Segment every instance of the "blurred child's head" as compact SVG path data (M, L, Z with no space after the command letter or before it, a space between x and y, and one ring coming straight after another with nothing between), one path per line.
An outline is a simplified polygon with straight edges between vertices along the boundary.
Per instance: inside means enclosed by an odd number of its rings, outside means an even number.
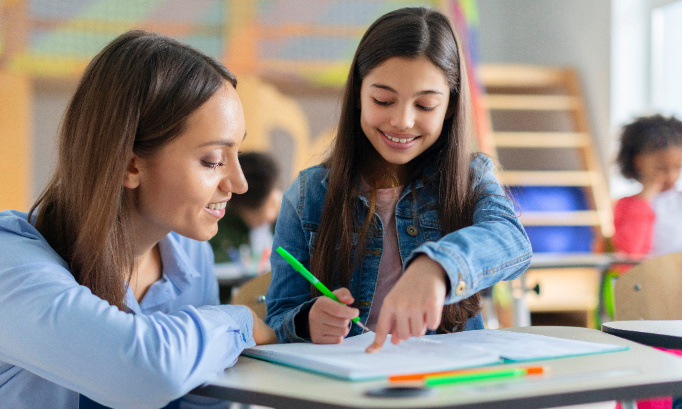
M273 223L278 215L283 193L279 186L280 171L273 157L269 154L257 152L247 152L239 155L239 161L248 185L248 191L242 194L234 195L228 203L242 218L249 227L257 227L267 223Z
M621 170L621 174L627 178L640 181L644 178L657 178L662 181L664 191L672 188L679 177L682 166L682 122L673 116L667 118L661 115L655 115L646 117L640 117L623 128L620 147L617 160Z
M373 157L366 155L376 151L369 142L361 126L362 110L367 102L361 100L363 82L368 75L388 61L402 60L415 61L421 59L428 60L441 75L446 87L445 103L447 110L438 139L426 152L434 158L446 157L453 162L469 155L469 144L471 140L469 115L470 101L467 77L464 61L454 32L446 16L437 11L425 8L404 8L387 13L374 22L367 30L359 44L352 63L346 86L338 135L333 154L338 155L342 150L348 157L344 159L360 165ZM413 74L409 74L403 81L420 81Z

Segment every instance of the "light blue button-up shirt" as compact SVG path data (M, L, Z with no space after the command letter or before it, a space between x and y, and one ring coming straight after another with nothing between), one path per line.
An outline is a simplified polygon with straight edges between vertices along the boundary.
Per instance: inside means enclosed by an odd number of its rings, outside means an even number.
M253 320L249 309L240 306L218 305L218 290L213 268L213 256L209 245L171 233L159 243L164 276L152 285L139 305L129 288L125 302L132 313L122 312L77 283L65 263L21 212L3 210L0 214L0 406L10 408L77 408L79 392L104 405L119 408L159 408L180 397L234 363L243 349L255 345L252 335Z

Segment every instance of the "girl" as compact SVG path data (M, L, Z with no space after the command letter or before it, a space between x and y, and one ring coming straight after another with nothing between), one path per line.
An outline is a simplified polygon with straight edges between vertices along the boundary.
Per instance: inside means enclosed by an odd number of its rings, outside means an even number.
M286 191L276 226L274 246L282 246L320 278L346 306L320 295L275 252L271 258L272 282L266 297L268 312L266 320L274 329L280 342L312 341L318 343L338 343L347 335L360 334L359 326L348 327L351 319L357 316L377 333L369 352L380 349L389 333L394 343L438 329L445 332L483 328L478 292L499 281L518 277L530 264L531 252L529 240L514 214L513 206L496 180L490 160L482 155L472 156L467 148L473 137L469 113L471 104L465 67L455 35L445 15L426 8L406 8L386 14L371 25L360 42L350 68L334 150L324 164L304 170Z
M173 40L134 30L115 39L89 64L65 114L61 131L58 166L50 183L27 215L16 211L0 211L0 401L3 407L66 408L86 407L87 398L117 408L159 408L180 397L236 361L243 348L274 341L274 332L243 306L216 306L218 294L210 245L204 241L216 234L217 225L232 194L246 192L247 186L237 160L237 150L245 135L245 123L234 76L215 60Z
M635 256L658 255L682 251L682 193L674 188L682 169L682 122L674 117L667 118L660 115L642 117L624 127L621 139L621 144L617 160L623 176L641 182L642 190L636 195L620 199L614 209L615 234L613 238L615 249Z

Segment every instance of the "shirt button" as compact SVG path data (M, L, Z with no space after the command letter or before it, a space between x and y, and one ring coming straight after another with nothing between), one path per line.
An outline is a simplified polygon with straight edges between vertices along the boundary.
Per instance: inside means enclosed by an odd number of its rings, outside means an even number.
M459 281L455 290L456 295L462 295L466 290L466 283L462 280L463 281Z
M416 236L417 232L418 231L416 226L412 225L409 225L406 230L409 235L412 236Z

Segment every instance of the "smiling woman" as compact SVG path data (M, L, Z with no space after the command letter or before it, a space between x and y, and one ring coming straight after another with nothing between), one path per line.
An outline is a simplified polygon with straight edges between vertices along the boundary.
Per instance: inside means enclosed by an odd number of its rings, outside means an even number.
M173 39L134 30L118 37L101 51L88 66L66 112L61 130L58 166L51 181L28 214L12 211L0 211L0 342L0 401L9 407L71 408L92 400L113 407L157 408L181 397L214 374L233 364L243 349L255 344L275 341L274 332L244 306L219 306L211 249L206 241L215 234L225 205L233 193L242 193L248 189L236 155L246 132L243 114L234 76L217 61ZM198 398L183 398L185 407Z

